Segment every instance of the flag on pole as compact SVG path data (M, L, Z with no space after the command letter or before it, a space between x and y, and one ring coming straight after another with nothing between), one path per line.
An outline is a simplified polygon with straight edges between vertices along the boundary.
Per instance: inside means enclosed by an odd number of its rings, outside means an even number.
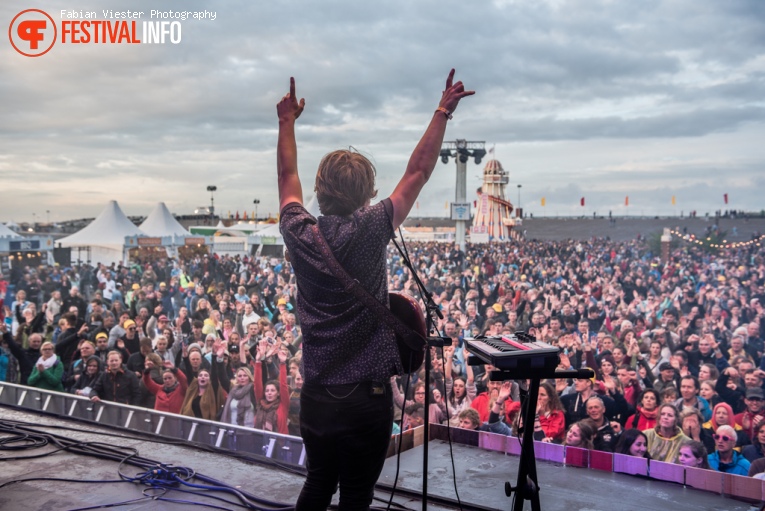
M671 203L673 206L676 205L676 196L673 195L671 198Z
M629 206L629 197L627 196L625 196L625 206Z
M496 145L491 145L493 146L489 149L488 154L492 155L494 154L495 146Z
M416 209L419 209L419 201L416 201Z
M449 209L449 202L447 201L445 201L445 209L449 210L447 209Z
M724 202L727 206L728 202L728 195L726 192L724 195Z
M541 206L544 207L546 206L546 199L547 198L543 197L541 199Z
M243 220L247 220L248 218L246 210L243 213Z
M583 206L585 206L585 197L581 197L580 201L580 205Z

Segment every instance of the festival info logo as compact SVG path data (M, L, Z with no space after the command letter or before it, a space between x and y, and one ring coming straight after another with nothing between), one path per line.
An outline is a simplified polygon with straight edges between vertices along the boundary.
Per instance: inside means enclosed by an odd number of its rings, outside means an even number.
M12 45L18 52L27 57L38 57L48 52L56 42L57 34L57 28L53 19L44 11L37 9L27 9L16 15L11 22L9 29L9 38Z

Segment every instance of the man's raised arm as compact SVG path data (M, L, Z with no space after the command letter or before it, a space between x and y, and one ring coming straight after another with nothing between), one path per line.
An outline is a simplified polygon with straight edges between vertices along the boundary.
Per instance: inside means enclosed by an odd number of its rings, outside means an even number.
M410 157L405 173L390 197L394 211L393 226L396 230L404 221L415 202L421 190L430 177L435 167L439 155L445 132L447 122L463 97L474 95L474 91L466 91L462 82L452 83L455 72L453 68L449 74L441 100L423 136Z
M295 91L295 79L290 77L290 91L280 101L277 105L277 111L279 123L279 130L277 148L277 165L280 211L286 205L293 202L303 204L302 187L299 178L297 166L297 150L295 136L295 122L304 109L305 99L297 101Z

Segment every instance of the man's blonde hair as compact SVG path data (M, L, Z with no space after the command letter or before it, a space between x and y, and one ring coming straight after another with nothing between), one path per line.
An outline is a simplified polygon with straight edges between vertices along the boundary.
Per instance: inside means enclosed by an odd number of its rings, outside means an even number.
M321 213L325 215L349 216L377 195L375 184L376 171L374 165L364 156L356 152L348 150L337 150L324 156L318 168L314 188Z

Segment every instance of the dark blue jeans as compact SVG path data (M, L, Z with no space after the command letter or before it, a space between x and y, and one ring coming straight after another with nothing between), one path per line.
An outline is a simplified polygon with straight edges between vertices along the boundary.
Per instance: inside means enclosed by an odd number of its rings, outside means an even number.
M382 470L391 436L393 413L392 397L389 384L375 384L364 382L357 384L326 386L304 386L301 393L300 428L306 450L308 475L296 505L296 511L326 510L339 484L340 491L339 510L344 511L367 510L373 498L374 486ZM384 394L374 395L372 385L383 386Z

